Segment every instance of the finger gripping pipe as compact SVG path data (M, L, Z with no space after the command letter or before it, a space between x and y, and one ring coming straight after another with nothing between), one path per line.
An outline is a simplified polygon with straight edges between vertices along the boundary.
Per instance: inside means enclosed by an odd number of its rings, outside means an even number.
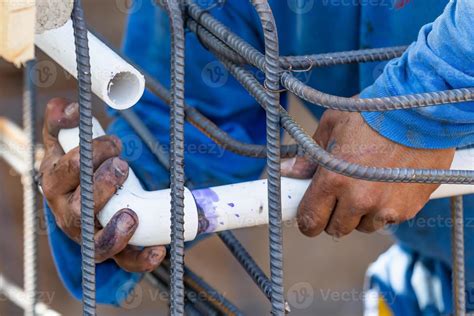
M189 241L195 239L197 235L253 226L268 224L267 179L189 191L185 188L184 212L185 216L185 240ZM170 243L170 225L171 221L170 200L170 190L145 191L133 171L129 168L129 176L123 185L98 214L99 221L103 227L108 223L115 213L124 208L129 208L136 212L139 219L139 225L129 244L140 246L163 245ZM299 203L311 180L298 180L282 177L282 219L286 221L295 218ZM440 186L432 195L432 199L465 194L474 194L474 185L445 185ZM79 145L79 128L60 130L59 142L66 153ZM457 151L451 167L455 169L473 169L474 149ZM105 134L98 121L93 119L93 133L94 139Z

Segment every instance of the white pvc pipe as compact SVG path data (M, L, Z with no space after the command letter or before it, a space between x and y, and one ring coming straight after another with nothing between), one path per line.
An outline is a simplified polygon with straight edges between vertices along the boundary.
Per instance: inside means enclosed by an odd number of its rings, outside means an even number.
M170 209L171 197L169 189L154 191L145 191L131 168L130 167L128 178L119 190L108 202L98 215L99 222L104 226L108 223L115 213L124 208L132 209L137 215L139 219L139 225L129 244L140 246L161 245L170 244L171 224L171 214ZM197 236L198 222L198 216L197 207L192 194L190 190L185 189L185 241L193 240ZM58 137L63 150L67 152L79 145L79 128L61 130ZM106 134L98 122L94 117L93 122L93 137L95 138Z
M25 291L7 279L0 273L0 300L3 296L8 300L20 308L26 311L29 299ZM41 302L37 302L35 306L35 314L39 316L62 316L59 313L51 309L45 304ZM54 291L48 292L44 292L41 294L51 294L50 301L54 296Z
M257 180L255 181L233 184L198 190L191 192L186 189L185 196L185 241L193 240L200 233L207 233L268 224L267 180ZM144 190L132 170L130 168L128 178L123 186L98 215L98 219L103 226L107 224L113 215L122 208L129 208L136 212L139 218L139 226L130 243L141 246L168 244L170 240L170 190L163 190L151 192ZM301 180L282 177L282 214L283 220L290 220L296 217L297 208L311 180ZM432 194L431 199L466 194L474 194L474 185L451 185L443 184ZM457 151L451 169L461 169L474 170L474 149ZM59 142L66 152L79 145L78 128L66 130L61 130L59 134ZM105 134L98 122L94 119L94 138Z
M92 34L88 32L92 82L92 89L95 94L107 104L115 109L122 110L126 109L136 104L144 93L145 85L145 80L143 75ZM47 31L41 34L37 34L35 38L35 44L68 72L77 79L77 75L76 58L72 22L70 19L66 24L61 27Z

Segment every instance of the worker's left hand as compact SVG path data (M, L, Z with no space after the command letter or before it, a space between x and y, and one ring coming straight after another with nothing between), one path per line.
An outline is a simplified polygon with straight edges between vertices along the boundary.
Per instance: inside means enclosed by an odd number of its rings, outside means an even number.
M299 206L297 219L300 230L307 236L316 236L324 230L331 236L342 237L356 229L363 232L372 232L388 224L402 222L415 216L427 202L431 194L439 185L433 184L389 183L365 181L351 178L328 171L303 156L282 163L282 175L298 178L312 178L312 182ZM367 124L359 113L343 112L328 110L323 116L314 137L317 143L337 157L353 163L378 167L400 167L442 169L449 169L456 149L431 150L410 148L395 143L380 135Z

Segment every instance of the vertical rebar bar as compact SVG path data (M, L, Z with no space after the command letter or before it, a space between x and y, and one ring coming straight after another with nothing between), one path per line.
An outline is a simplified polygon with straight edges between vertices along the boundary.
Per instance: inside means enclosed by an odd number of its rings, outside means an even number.
M167 4L169 15L171 34L171 98L170 121L170 166L171 198L171 247L170 251L171 265L171 294L170 311L171 315L184 315L184 301L185 297L183 277L184 277L184 180L184 108L184 65L185 43L184 22L181 9L178 0L168 0Z
M24 312L25 316L34 316L37 299L37 225L38 218L36 195L35 172L35 112L36 88L32 79L33 69L35 65L35 60L27 61L24 67L23 74L24 87L23 90L23 126L27 139L27 149L25 147L27 171L22 175L23 193L23 231L24 235L23 239L24 247L23 246L24 259L23 264L24 289L27 301L26 308Z
M285 307L283 283L283 250L281 200L280 141L280 100L279 85L280 79L278 34L275 21L270 7L267 0L251 0L260 18L263 31L265 47L265 86L267 91L268 101L266 107L267 141L267 162L268 184L269 229L270 253L270 268L272 287L272 315L285 315Z
M72 14L72 18L76 50L76 54L79 94L79 103L80 121L79 125L80 151L80 179L81 201L81 236L82 240L81 244L82 260L82 289L83 315L96 315L96 310L95 263L95 253L94 234L95 222L93 192L92 139L92 116L91 99L92 95L91 88L91 76L90 59L86 24L84 18L84 13L81 4L81 0L74 0L74 8Z
M451 212L453 225L452 234L452 275L453 297L454 303L453 305L454 315L459 316L464 316L466 312L465 291L465 272L464 239L464 221L463 197L461 196L451 197Z

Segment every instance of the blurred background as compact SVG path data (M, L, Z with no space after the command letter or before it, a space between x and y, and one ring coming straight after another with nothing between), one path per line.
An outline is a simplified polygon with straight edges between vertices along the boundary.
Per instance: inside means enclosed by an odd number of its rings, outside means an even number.
M285 290L294 315L361 315L364 295L362 290L365 270L370 263L392 243L388 234L383 232L367 235L356 232L347 237L337 240L325 235L312 239L306 238L299 233L295 223L288 223L284 227ZM247 315L260 315L269 314L270 304L217 237L212 236L186 252L187 265L238 306ZM22 190L20 176L4 162L0 160L0 272L17 284L22 284ZM38 237L40 246L39 265L39 284L40 298L55 310L64 315L81 315L81 304L70 296L59 279L49 251L42 210L40 208L40 233ZM120 45L127 13L132 3L128 0L83 0L88 25L116 47ZM38 136L43 117L44 106L50 98L59 96L76 99L76 81L38 51L39 68L42 77L38 93ZM97 311L101 315L168 315L166 296L142 281L134 296L122 309L100 306ZM0 60L0 116L5 116L20 125L21 119L22 72L18 69ZM236 235L268 275L268 242L266 226L236 231ZM307 131L313 132L316 123L297 100L292 99L290 111ZM0 315L22 315L22 311L0 295ZM94 113L106 127L107 121L104 112L104 105L96 98Z

